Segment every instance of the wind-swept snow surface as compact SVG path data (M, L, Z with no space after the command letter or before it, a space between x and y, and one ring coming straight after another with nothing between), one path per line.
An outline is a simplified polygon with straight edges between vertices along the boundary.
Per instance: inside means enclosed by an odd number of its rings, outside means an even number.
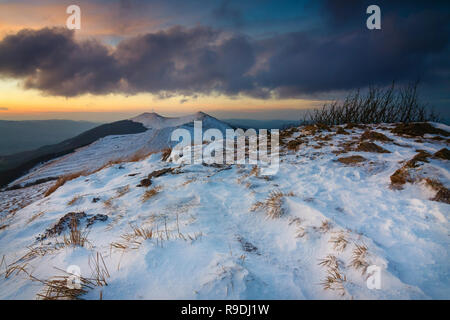
M449 218L450 204L436 200L436 188L448 188L450 180L448 159L432 155L448 146L448 137L436 134L413 137L393 135L390 125L323 129L302 127L282 132L280 168L276 175L268 177L259 175L259 168L248 165L179 165L162 160L159 152L141 161L111 165L93 174L68 181L46 198L41 197L26 207L2 216L0 235L0 273L0 298L5 299L31 299L55 296L48 290L55 279L64 279L68 266L78 266L84 279L91 279L90 288L83 285L78 297L88 299L181 299L450 299ZM393 186L390 177L421 151L430 155L408 165L411 178L403 184ZM72 228L67 222L70 217L78 222L78 228L87 239L83 246L73 246L69 233ZM373 265L381 268L381 289L367 288L368 267ZM384 149L383 153L373 152L374 148L369 142Z
M85 147L79 149L72 153L38 166L28 174L10 184L13 185L25 185L34 183L36 181L54 178L82 171L92 172L103 166L109 162L114 161L161 150L175 144L171 140L171 134L174 129L185 126L191 125L194 120L202 121L204 129L215 128L221 130L224 134L226 129L230 129L230 126L202 112L198 112L194 114L177 118L169 118L161 116L155 113L146 113L129 120L142 123L148 130L144 132L135 134L119 135L106 136Z

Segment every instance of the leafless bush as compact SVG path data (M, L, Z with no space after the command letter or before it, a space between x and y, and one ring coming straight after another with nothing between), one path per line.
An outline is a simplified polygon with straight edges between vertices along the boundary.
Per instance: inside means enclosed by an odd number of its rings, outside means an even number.
M416 122L439 121L439 117L432 111L427 110L427 106L421 103L418 96L418 82L399 88L395 88L394 82L389 88L371 87L365 95L358 90L350 94L342 101L337 100L325 105L321 108L308 113L303 123L315 123L331 125L337 125L349 123L363 124L384 123L394 123L401 122L403 123Z

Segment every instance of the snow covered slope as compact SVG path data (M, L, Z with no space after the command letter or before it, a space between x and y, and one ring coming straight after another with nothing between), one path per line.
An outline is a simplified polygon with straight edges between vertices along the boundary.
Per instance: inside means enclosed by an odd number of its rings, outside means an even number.
M82 171L94 171L111 161L129 158L137 154L146 154L152 152L159 151L165 148L169 147L174 144L170 141L172 131L176 128L191 124L196 120L202 120L204 130L211 128L217 128L223 132L232 127L202 112L198 112L194 114L177 118L167 118L154 113L145 113L129 120L142 123L148 130L142 133L122 135L115 135L107 136L98 140L86 147L80 148L75 152L48 162L45 164L37 167L29 173L22 177L11 183L11 185L26 185L42 179L49 179Z
M146 127L150 129L160 129L170 127L176 127L196 121L202 121L204 126L208 128L215 128L223 130L230 128L230 126L215 118L210 116L203 112L198 112L194 114L180 117L164 117L157 114L158 113L144 113L134 118L131 118L130 120L141 123Z
M86 292L70 291L72 295L87 299L206 299L450 299L449 212L448 198L436 196L450 186L448 139L445 132L416 136L396 135L390 125L379 126L318 128L302 127L282 132L280 171L272 177L259 176L259 168L248 165L213 166L201 165L178 165L161 159L160 152L140 161L111 165L93 174L68 181L48 197L41 197L22 209L3 215L0 226L0 299L31 299L54 296L59 283L65 286L68 266L79 266L83 279L93 288L82 287ZM83 246L70 245L68 218L73 219L87 238ZM367 288L368 269L372 264L381 268L381 289ZM400 168L406 183L392 178Z

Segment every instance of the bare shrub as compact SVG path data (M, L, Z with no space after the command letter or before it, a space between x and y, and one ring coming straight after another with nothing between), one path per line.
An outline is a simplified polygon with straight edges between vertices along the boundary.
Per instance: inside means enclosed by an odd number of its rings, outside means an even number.
M321 108L309 113L304 120L305 123L317 123L331 125L337 125L351 123L355 124L386 123L392 123L401 122L403 123L416 122L439 121L439 117L432 112L427 110L427 106L419 102L418 91L418 82L397 89L393 83L390 87L385 89L378 87L370 87L367 93L363 95L358 90L350 94L342 101L337 100L325 105Z

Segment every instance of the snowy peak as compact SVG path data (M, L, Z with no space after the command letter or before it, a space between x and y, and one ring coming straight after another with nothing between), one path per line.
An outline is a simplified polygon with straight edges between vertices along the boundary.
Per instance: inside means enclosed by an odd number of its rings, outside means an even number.
M205 123L209 127L216 127L219 129L229 128L229 126L223 122L203 112L200 111L193 114L185 116L179 117L165 117L158 114L154 112L150 113L144 113L136 117L129 119L133 121L141 123L146 127L150 129L159 129L171 127L175 127L190 123L197 120Z

